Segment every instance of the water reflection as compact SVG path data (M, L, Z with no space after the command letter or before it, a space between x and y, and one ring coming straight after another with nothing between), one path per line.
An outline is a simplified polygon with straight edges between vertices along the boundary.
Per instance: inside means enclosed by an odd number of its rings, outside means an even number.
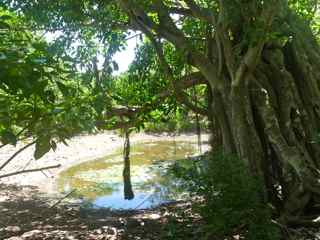
M197 147L196 143L186 142L161 141L155 142L147 142L138 144L131 147L130 159L123 164L123 155L120 149L114 154L104 158L83 163L72 167L61 173L58 180L58 187L61 192L67 192L73 189L77 189L75 197L81 197L85 199L95 207L108 207L116 209L141 209L153 207L160 204L183 198L186 194L181 187L181 182L171 174L167 170L174 160L183 159L196 154ZM126 195L124 200L123 191ZM133 195L132 187L135 190Z

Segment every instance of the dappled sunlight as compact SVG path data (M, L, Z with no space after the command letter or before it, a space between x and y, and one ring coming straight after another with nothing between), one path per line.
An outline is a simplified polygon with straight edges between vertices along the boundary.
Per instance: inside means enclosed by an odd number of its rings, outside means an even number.
M35 188L29 187L18 187L11 185L2 185L0 187L0 197L7 196L6 201L0 201L0 239L6 239L17 236L15 239L32 240L56 240L61 239L106 240L159 239L160 235L163 239L173 233L173 224L177 228L175 229L177 236L184 231L193 229L194 235L198 234L199 216L192 214L190 205L182 203L175 205L162 206L153 210L137 211L112 211L108 209L93 209L81 208L79 205L62 203L54 205L60 199L50 199L43 197ZM195 224L191 226L188 221L195 221ZM173 212L176 208L181 209L177 212Z

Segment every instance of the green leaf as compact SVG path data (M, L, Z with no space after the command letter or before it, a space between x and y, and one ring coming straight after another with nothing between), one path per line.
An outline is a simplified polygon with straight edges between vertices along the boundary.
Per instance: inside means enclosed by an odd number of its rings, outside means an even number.
M10 25L7 23L3 21L0 21L0 29L10 29Z
M11 130L7 129L1 132L1 142L4 144L9 144L16 145L17 141L17 137L15 135Z
M64 96L69 96L69 90L67 86L60 82L57 82L57 85L59 89L63 95Z
M52 140L51 143L51 148L54 150L52 151L56 151L57 147L57 146L56 142Z
M2 15L0 16L0 20L6 21L4 20L9 20L13 19L13 16L8 15L6 14L7 15Z
M50 140L50 136L40 136L36 141L36 148L34 154L34 158L37 160L44 156L46 153L50 151L51 147Z
M55 101L55 95L53 91L49 90L48 90L46 91L45 92L46 100L51 103L54 103Z

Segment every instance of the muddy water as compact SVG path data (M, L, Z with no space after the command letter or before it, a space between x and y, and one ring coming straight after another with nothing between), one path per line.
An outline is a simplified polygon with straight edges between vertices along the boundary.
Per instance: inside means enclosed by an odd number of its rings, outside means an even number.
M131 160L131 183L135 197L131 200L124 200L122 170L123 172L123 158L121 148L113 154L100 159L86 162L74 166L62 172L58 179L58 187L60 192L65 193L75 190L73 198L82 198L90 207L105 207L115 209L144 209L154 207L161 204L185 198L187 194L181 186L181 181L168 171L168 167L176 160L184 159L198 154L196 143L189 142L165 141L155 141L136 144L131 147L130 162Z

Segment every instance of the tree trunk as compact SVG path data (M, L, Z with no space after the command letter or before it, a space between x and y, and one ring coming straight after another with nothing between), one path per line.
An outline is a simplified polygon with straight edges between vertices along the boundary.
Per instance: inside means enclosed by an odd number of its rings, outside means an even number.
M281 209L281 221L286 222L303 214L308 204L319 201L320 185L319 180L320 149L319 144L314 142L314 138L320 129L320 114L319 110L320 90L319 86L320 82L320 51L317 43L310 30L309 26L293 14L289 14L286 22L291 28L291 38L283 45L278 44L274 41L267 42L264 46L261 56L255 69L241 84L230 84L218 89L212 84L214 115L218 115L220 128L222 132L224 149L228 152L234 152L249 164L252 174L263 178L265 182L265 197ZM224 75L230 75L225 70Z
M234 153L247 162L253 175L264 179L265 187L262 191L265 200L273 202L281 213L281 219L284 223L302 214L310 203L317 202L320 191L319 173L320 149L319 144L314 143L313 138L319 131L320 70L316 69L320 66L320 50L308 24L299 19L290 9L286 0L251 1L219 1L218 10L214 12L192 0L184 1L188 8L185 16L196 18L213 31L215 35L207 34L205 40L209 55L188 38L183 29L178 27L169 14L170 8L161 0L154 1L153 10L158 12L156 22L140 7L135 5L133 1L121 0L119 5L127 12L132 24L146 34L152 41L164 70L169 79L174 80L171 69L164 56L160 39L165 39L186 55L187 62L199 70L210 85L212 103L209 107L221 132L223 146L226 153ZM279 32L283 38L272 37Z

